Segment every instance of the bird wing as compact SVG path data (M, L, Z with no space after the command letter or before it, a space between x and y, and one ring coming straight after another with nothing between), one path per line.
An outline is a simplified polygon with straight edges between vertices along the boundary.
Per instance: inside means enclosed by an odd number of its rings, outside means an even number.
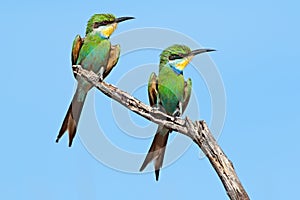
M157 105L158 99L158 93L157 78L156 74L153 72L152 72L149 79L148 84L148 96L150 104L150 106L152 106Z
M108 75L117 63L119 59L120 51L120 45L112 45L110 51L110 57L109 55L107 66L103 75L104 78Z
M71 55L71 59L72 65L76 65L77 64L77 60L79 56L79 53L84 41L84 39L79 36L81 35L77 35L74 40L73 42Z
M192 80L189 78L186 82L185 80L184 91L184 92L182 104L182 111L184 112L187 106L190 99L192 87Z
M155 170L156 180L158 180L159 176L159 172L163 162L167 142L170 131L169 129L163 128L163 126L159 126L156 133L146 157L139 171L143 171L148 164L153 160L154 160L155 166ZM149 101L151 106L157 106L159 100L158 93L158 86L157 77L155 73L153 71L150 76L148 83L148 95Z

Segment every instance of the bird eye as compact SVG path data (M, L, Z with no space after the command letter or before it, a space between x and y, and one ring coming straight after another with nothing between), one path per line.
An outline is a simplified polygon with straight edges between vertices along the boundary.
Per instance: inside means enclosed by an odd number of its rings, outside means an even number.
M169 56L169 60L181 59L183 57L181 56L176 54L172 54Z
M98 28L101 24L99 22L95 22L93 26L93 28Z
M104 21L100 23L102 24L100 25L104 26L110 23L108 22L110 21Z

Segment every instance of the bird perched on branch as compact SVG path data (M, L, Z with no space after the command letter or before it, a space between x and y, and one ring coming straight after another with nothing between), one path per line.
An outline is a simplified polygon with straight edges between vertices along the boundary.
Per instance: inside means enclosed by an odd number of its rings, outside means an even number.
M123 17L117 18L111 14L94 14L89 20L87 24L85 38L81 38L79 34L74 39L72 48L71 57L72 65L80 65L84 69L92 71L100 76L101 81L105 78L116 64L117 64L120 52L120 46L118 45L112 46L109 39L113 32L116 30L118 23L135 18L131 17ZM62 125L56 140L57 143L67 130L69 134L69 147L70 147L75 136L82 109L88 92L93 86L89 82L82 78L74 75L78 83L77 88Z
M216 51L212 49L199 49L191 51L189 47L182 45L173 45L163 51L160 56L159 72L158 76L153 72L150 76L148 84L148 94L150 105L159 109L169 115L180 117L185 110L188 104L190 98L192 86L192 82L190 78L186 81L184 80L183 71L188 64L195 55L207 52ZM158 180L160 168L162 167L165 151L169 134L173 131L160 125L157 130L154 138L147 155L140 169L140 171L144 170L147 165L154 160L154 164L156 180Z

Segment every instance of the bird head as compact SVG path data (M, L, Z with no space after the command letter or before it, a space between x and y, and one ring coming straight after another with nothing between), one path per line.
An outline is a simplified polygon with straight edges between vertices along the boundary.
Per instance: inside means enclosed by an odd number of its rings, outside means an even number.
M106 38L106 39L110 37L117 27L118 23L122 22L127 20L134 19L134 17L124 17L116 18L114 15L110 14L95 14L89 19L86 30L86 35L87 35L91 33L95 34L99 34L102 38Z
M188 47L184 45L177 45L177 44L171 46L167 48L161 53L160 58L160 70L162 66L168 65L172 67L176 72L181 73L182 73L186 66L187 66L194 56L202 53L214 51L216 50L211 49L201 49L193 50L193 51Z

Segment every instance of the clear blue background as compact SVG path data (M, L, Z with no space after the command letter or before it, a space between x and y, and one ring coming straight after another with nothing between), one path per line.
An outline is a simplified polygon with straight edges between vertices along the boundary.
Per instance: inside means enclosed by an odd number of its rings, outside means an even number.
M136 16L136 20L120 25L116 34L126 30L151 26L169 28L186 34L204 46L213 47L220 51L210 55L218 67L223 79L227 95L227 115L225 125L219 143L233 163L241 181L252 199L294 199L298 196L300 174L299 147L300 102L299 37L300 4L296 1L251 1L247 2L235 1L215 2L190 0L180 1L106 1L36 1L32 0L22 1L2 1L0 10L1 38L1 133L0 150L1 154L0 181L0 199L154 199L227 199L226 193L218 177L207 159L198 160L199 149L194 145L174 164L162 170L160 182L155 182L153 173L141 174L132 174L120 172L106 167L93 158L85 149L77 136L71 149L67 147L67 136L57 145L54 141L70 101L74 86L74 81L70 67L70 52L72 40L77 33L83 35L87 19L94 13L110 12L120 16ZM112 82L121 72L115 69L108 81ZM146 151L151 140L149 138L138 151ZM130 63L122 63L121 59L118 67L127 67L130 71ZM154 62L158 62L158 54L150 59ZM101 95L103 102L110 102L107 98Z

